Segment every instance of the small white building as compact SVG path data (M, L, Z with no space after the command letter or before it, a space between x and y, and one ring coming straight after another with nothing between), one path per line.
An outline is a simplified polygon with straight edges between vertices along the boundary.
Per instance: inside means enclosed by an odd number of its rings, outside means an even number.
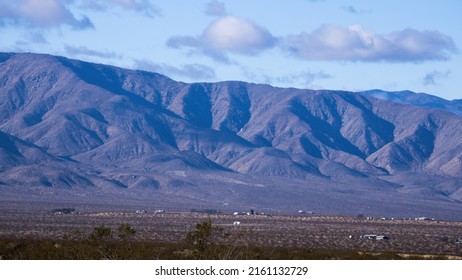
M235 221L234 220L233 225L239 225L242 223L239 221Z
M434 220L428 217L418 217L414 219L417 221L427 221Z
M385 240L389 239L389 237L385 235L377 235L376 238L376 240Z
M389 237L385 235L381 234L382 235L374 234L368 234L360 236L361 239L376 240L385 240L389 239Z
M360 238L365 239L373 239L375 240L377 236L376 234L368 234L360 236Z

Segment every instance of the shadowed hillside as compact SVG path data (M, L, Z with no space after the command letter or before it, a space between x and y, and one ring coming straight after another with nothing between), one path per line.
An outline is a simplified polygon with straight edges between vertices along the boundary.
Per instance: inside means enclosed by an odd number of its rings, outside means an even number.
M204 204L209 208L259 207L281 211L292 211L303 208L322 212L347 214L372 213L382 215L426 215L462 219L462 117L457 114L458 103L408 92L390 93L376 91L357 93L340 91L289 89L239 82L201 83L189 84L177 82L158 74L84 62L46 55L28 54L0 54L0 191L5 201L58 201L119 205L166 205L182 209Z

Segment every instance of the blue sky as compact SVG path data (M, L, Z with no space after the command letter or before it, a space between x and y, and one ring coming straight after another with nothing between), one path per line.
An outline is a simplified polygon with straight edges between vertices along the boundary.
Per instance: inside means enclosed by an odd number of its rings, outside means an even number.
M391 91L408 90L436 95L450 100L462 98L462 59L460 51L462 47L461 19L462 1L456 0L389 0L375 1L357 0L345 1L323 0L234 0L230 1L166 0L0 0L0 51L46 53L128 68L154 71L185 82L236 80L271 84L275 86L322 89L361 90L378 88Z

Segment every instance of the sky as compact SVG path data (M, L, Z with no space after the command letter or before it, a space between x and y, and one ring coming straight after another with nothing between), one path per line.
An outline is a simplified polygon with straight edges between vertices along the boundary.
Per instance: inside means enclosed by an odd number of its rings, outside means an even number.
M462 0L353 0L349 1L321 0L123 0L0 0L0 51L44 53L133 69L139 69L161 73L175 80L187 82L208 82L236 80L286 87L358 91L372 89L392 91L408 90L427 93L447 99L462 99L462 32L460 28L462 24Z

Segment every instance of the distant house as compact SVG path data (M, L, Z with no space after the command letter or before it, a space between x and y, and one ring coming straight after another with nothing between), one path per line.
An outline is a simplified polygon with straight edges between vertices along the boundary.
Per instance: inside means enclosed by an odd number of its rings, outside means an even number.
M460 238L456 240L455 243L458 244L462 244L462 239Z
M317 214L313 211L309 211L299 210L298 213L301 214L308 214L312 215L313 214Z
M428 217L418 217L414 219L417 221L426 221L435 220Z
M365 239L373 239L375 240L377 236L376 234L368 234L360 236L360 238Z
M239 225L242 223L239 221L235 221L234 220L233 225Z
M239 214L239 212L234 212L233 214L234 216L238 216Z
M389 237L385 235L381 234L382 235L376 234L368 234L360 236L361 239L376 240L385 240L389 239Z
M74 208L60 208L56 209L53 209L52 212L53 214L58 215L63 215L72 214L76 211L75 210Z
M389 239L389 237L385 235L377 235L376 238L376 240L385 240Z

